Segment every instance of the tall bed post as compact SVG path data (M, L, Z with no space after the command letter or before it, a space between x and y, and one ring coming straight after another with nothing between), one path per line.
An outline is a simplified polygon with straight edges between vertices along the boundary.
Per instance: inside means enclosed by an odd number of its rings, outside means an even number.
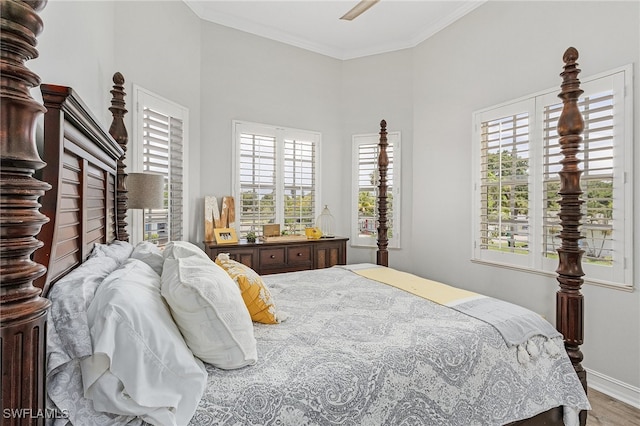
M578 76L580 71L577 67L578 51L570 46L563 55L564 71L560 74L563 79L559 96L563 101L564 106L558 122L559 141L562 155L560 177L561 185L559 193L561 197L559 217L562 229L560 234L561 246L558 250L559 258L558 275L557 279L560 287L556 299L556 327L564 335L565 348L586 392L587 387L586 372L580 363L584 358L579 346L583 343L583 297L580 291L583 281L582 277L584 273L581 264L583 251L579 246L581 235L580 229L582 216L581 209L583 202L580 198L582 191L580 185L581 170L578 168L580 161L577 157L581 147L584 122L577 104L579 96L583 93Z
M386 121L382 120L380 124L379 152L378 157L378 174L379 178L378 187L378 225L377 229L378 233L377 244L378 246L376 264L384 266L388 266L388 232L387 215L387 170L389 162L387 151L388 142L387 140Z
M128 139L128 134L123 120L124 116L127 112L124 98L126 94L123 85L125 81L123 76L120 72L116 72L113 76L113 81L114 85L111 91L112 97L111 106L109 109L112 113L113 120L110 127L109 132L123 150L124 154L118 159L117 166L117 193L116 197L117 239L123 241L129 241L129 235L126 228L127 226L126 218L128 201L126 183L127 174L125 170L126 167L124 161L126 155Z
M45 406L45 391L44 384L45 370L46 314L50 302L40 296L41 290L33 285L33 281L46 273L46 267L31 260L31 255L44 244L35 238L42 226L50 220L40 212L39 198L52 186L33 177L34 173L45 166L37 150L34 131L37 117L46 109L31 97L30 89L40 84L40 79L23 64L28 60L37 57L36 38L44 27L38 13L46 4L46 0L17 1L1 0L1 26L0 97L1 101L0 156L0 309L2 364L2 409L42 410ZM22 424L22 419L16 418L2 420L7 425ZM31 424L44 424L42 418Z

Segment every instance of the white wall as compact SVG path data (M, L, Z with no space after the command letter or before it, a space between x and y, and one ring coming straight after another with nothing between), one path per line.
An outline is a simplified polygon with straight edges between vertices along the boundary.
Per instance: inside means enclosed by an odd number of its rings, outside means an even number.
M232 145L232 120L241 120L321 132L321 162L332 166L321 171L321 202L329 205L336 219L337 233L343 235L347 230L338 207L342 201L345 188L342 181L346 172L342 166L336 166L342 154L340 100L341 61L216 24L202 22L202 79L200 88L202 95L201 196L196 205L203 206L204 195L214 195L221 201L222 196L231 195ZM198 224L198 242L204 238L203 224Z
M93 113L98 121L108 129L111 122L111 114L108 110L111 98L109 91L112 86L112 77L115 71L115 42L114 37L115 15L114 2L50 1L40 13L44 26L43 32L38 38L37 48L39 52L39 57L26 63L26 66L40 76L42 83L61 85L72 87ZM40 88L32 90L32 96L41 101Z
M411 268L410 248L412 239L412 187L413 91L413 54L411 48L390 53L344 61L341 91L341 112L343 128L343 168L346 172L344 177L349 183L343 202L342 214L346 222L350 220L351 196L350 180L352 163L351 159L352 135L378 133L380 129L379 124L382 119L387 120L387 131L401 131L402 166L401 201L402 207L400 249L389 249L389 262L398 268L407 270ZM348 252L349 263L366 262L376 263L376 253L374 249L349 247ZM345 235L349 236L347 227Z
M117 67L126 79L127 100L129 113L125 118L125 123L129 131L129 146L132 146L134 135L132 124L133 110L133 83L171 101L186 107L189 111L188 144L186 148L188 163L185 173L187 180L187 201L186 205L187 217L185 239L197 242L197 226L202 220L202 209L197 209L197 201L200 197L201 137L201 99L200 84L201 74L200 51L200 20L184 3L177 1L115 1L116 23L114 29Z
M419 274L524 305L555 321L554 302L557 284L554 278L471 263L472 186L471 163L471 119L473 111L545 89L561 86L562 54L568 46L579 49L581 76L587 76L634 62L635 84L635 141L640 133L640 85L637 80L640 57L639 2L488 2L414 49L414 58L413 223L412 255L413 271ZM640 382L640 274L640 223L636 223L634 265L636 290L632 293L587 285L582 289L585 296L585 321L584 366L628 385L627 389L638 398ZM640 217L640 150L635 143L635 218Z
M188 188L188 240L198 241L196 224L202 221L201 209L193 208L200 193L200 20L182 1L50 1L40 14L44 22L44 30L38 41L39 58L28 62L27 66L41 77L42 82L70 86L77 92L105 129L109 128L112 118L109 108L111 99L112 76L117 70L124 75L128 114L124 118L129 133L129 148L133 142L132 120L133 112L133 84L137 84L157 94L189 108L189 166L187 170ZM42 100L38 88L31 92L35 99ZM126 159L131 160L131 149Z

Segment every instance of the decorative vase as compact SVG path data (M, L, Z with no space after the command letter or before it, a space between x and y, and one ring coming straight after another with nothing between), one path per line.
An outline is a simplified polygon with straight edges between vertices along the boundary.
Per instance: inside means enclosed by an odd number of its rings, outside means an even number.
M322 235L321 238L332 238L335 236L334 233L335 220L329 209L327 205L325 205L324 209L318 217L316 224L316 227L319 228Z

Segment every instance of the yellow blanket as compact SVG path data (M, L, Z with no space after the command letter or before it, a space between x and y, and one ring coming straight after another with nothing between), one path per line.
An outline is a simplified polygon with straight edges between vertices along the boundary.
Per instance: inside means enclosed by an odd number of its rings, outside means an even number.
M451 308L492 325L502 336L508 346L518 346L517 355L519 360L522 364L529 362L530 356L538 356L540 350L530 338L539 334L547 338L544 344L544 349L550 356L556 356L560 353L560 349L551 339L563 337L554 327L539 315L523 307L504 301L423 278L412 274L399 271L386 267L372 267L374 268L350 269L355 273L367 278L389 285L434 302Z
M442 305L451 305L458 301L481 296L477 293L472 292L423 278L409 273L403 272L387 267L372 268L356 270L352 271L364 277L398 288Z

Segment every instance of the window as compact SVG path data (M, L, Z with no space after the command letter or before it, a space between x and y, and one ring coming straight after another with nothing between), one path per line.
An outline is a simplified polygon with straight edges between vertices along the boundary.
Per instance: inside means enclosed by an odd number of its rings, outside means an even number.
M134 90L134 101L136 106L134 118L135 127L133 164L132 170L162 174L165 178L165 207L161 209L144 209L141 214L130 210L133 218L133 242L139 241L141 235L144 240L148 240L163 246L170 241L179 241L184 239L184 230L188 229L186 223L187 214L186 207L186 181L185 170L188 121L188 110L183 107L149 92L135 85Z
M557 268L560 228L558 196L561 152L556 127L563 106L557 95L559 90L555 89L516 101L474 113L474 160L475 168L474 203L477 214L474 226L474 260L552 273ZM603 284L632 286L631 249L632 212L631 165L631 67L626 67L583 80L581 87L584 91L578 104L585 122L580 159L583 207L582 230L583 267L586 280Z
M305 227L314 226L318 211L318 163L321 135L316 132L292 129L246 122L234 121L234 188L236 208L236 219L239 223L238 228L242 236L252 230L260 234L264 224L281 224L281 230L293 234L304 234Z
M353 246L377 247L377 220L378 172L379 134L367 134L365 135L353 135L352 140L352 157L353 161L352 186L352 222L351 241ZM388 132L387 137L388 143L387 152L389 159L389 163L387 175L387 209L389 248L400 248L400 171L401 157L400 144L401 136L400 132Z
M521 266L527 266L528 257L522 256L530 254L531 244L529 232L531 204L529 195L530 169L530 141L531 135L530 116L535 104L530 99L517 103L503 106L480 114L478 127L479 131L480 181L477 187L479 194L479 216L476 246L483 260L495 261L499 260Z

